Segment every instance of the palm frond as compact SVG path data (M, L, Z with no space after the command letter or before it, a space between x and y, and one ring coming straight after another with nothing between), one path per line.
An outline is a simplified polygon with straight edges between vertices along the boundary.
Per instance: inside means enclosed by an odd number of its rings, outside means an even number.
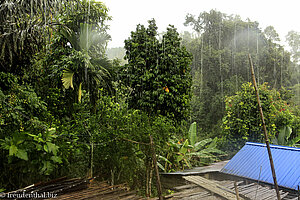
M80 48L77 41L77 37L74 31L69 28L70 27L65 26L61 26L59 30L60 34L64 37L69 41L73 48L79 51L80 49Z
M63 85L67 90L70 86L73 90L74 89L73 84L73 80L74 72L70 70L64 70L62 78Z
M82 88L81 90L82 86L82 81L79 85L78 92L78 100L79 104L81 102L82 92Z

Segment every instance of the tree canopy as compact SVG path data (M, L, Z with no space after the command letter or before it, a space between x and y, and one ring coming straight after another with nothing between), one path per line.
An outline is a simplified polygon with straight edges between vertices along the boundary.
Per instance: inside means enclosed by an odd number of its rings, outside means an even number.
M186 17L185 25L190 26L198 33L192 37L188 37L188 32L184 38L183 43L192 54L194 58L191 68L194 82L193 86L192 113L192 121L197 121L198 126L210 134L220 127L221 121L224 115L225 107L224 101L226 96L230 96L239 91L242 83L251 81L248 59L248 54L252 54L258 85L268 82L270 87L278 89L285 87L289 87L293 85L291 78L292 72L292 67L290 59L290 53L278 44L278 35L273 27L269 26L262 32L258 22L253 22L249 20L244 21L238 16L228 15L215 10L200 13L198 17L188 14Z
M128 59L128 64L125 65L122 71L123 80L126 86L130 87L131 90L128 101L131 108L136 108L141 109L152 115L160 114L161 115L167 116L180 122L183 119L187 118L189 104L191 80L190 71L190 65L192 58L185 48L186 47L181 46L179 34L173 26L169 26L166 33L162 37L162 41L157 40L158 36L156 24L154 20L150 20L148 28L147 28L142 25L138 25L135 32L131 32L131 37L125 41L126 58Z

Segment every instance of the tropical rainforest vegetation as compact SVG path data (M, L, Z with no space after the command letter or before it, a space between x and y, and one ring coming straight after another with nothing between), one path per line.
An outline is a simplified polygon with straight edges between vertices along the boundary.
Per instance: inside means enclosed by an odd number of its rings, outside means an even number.
M110 39L107 23L111 19L107 7L101 2L82 0L51 0L47 1L26 0L22 1L5 1L1 3L0 34L0 86L0 191L8 191L38 182L63 176L76 177L96 177L108 180L113 184L126 181L131 187L146 191L146 195L151 195L153 167L149 136L153 136L160 169L166 172L207 164L214 161L229 157L247 141L263 142L261 123L249 70L248 53L252 55L267 124L268 132L274 144L297 146L300 137L299 64L300 34L292 30L287 36L287 41L290 46L290 52L279 43L279 37L272 25L261 31L258 22L244 21L238 16L228 15L215 10L201 13L197 16L187 14L185 25L193 27L194 33L186 32L180 35L174 26L170 25L160 38L155 21L150 19L147 25L138 25L125 42L124 49L117 48L116 56L125 52L125 61L108 58L106 46Z

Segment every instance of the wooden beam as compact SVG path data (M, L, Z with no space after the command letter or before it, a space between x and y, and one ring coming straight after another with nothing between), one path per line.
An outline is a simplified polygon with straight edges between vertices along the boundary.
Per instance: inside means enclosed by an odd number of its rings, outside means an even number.
M233 192L229 192L229 189L214 182L204 178L200 176L184 176L183 178L188 181L196 184L207 190L211 191L211 192L216 194L228 200L236 200L236 194ZM241 196L240 199L240 200L244 200Z

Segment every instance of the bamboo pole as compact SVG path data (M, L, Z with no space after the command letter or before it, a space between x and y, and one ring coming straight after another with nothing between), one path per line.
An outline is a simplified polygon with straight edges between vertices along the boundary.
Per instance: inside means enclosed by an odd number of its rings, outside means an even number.
M240 200L239 193L236 181L234 181L234 184L235 192L237 200Z
M158 169L156 156L155 149L152 136L150 134L150 142L152 154L154 167L155 167L155 171L157 179L157 188L158 192L159 200L163 200L162 192L162 188L160 180L159 172Z
M93 139L92 137L91 148L91 161L90 166L91 164L90 169L90 178L93 178L93 172L94 158L94 144Z
M256 93L257 100L260 113L260 114L262 121L263 129L264 133L265 141L266 144L269 157L272 174L275 188L277 196L277 199L279 200L281 199L280 196L279 190L276 177L275 169L273 160L270 147L269 140L265 123L263 113L261 104L259 96L259 92L257 86L255 77L253 65L252 61L251 56L249 53L248 56L250 65L252 78Z

